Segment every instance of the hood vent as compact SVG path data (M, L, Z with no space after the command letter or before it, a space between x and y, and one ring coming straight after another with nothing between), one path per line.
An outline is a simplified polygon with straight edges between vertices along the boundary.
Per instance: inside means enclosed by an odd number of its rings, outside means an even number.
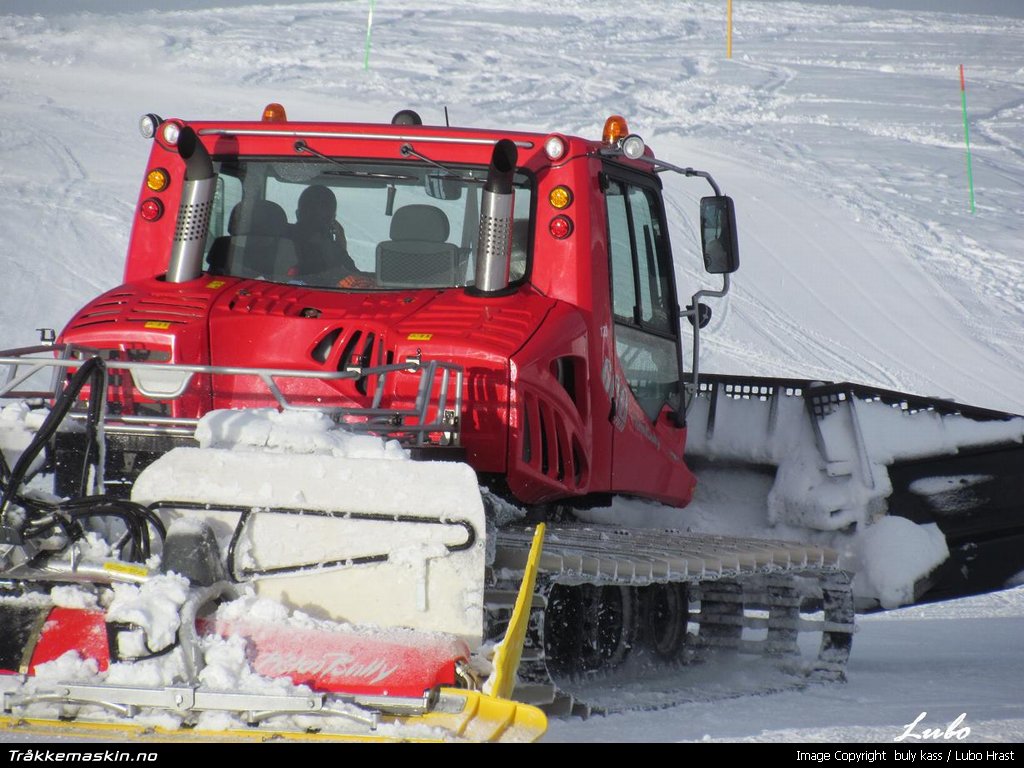
M69 324L69 329L77 329L92 326L125 322L139 323L160 322L178 325L186 324L204 318L213 299L213 293L148 293L141 295L129 290L119 289L98 298L85 307Z

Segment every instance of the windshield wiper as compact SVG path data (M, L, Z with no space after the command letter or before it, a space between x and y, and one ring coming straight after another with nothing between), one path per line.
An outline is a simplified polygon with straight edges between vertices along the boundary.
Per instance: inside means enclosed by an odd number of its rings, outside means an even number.
M468 175L462 174L447 167L418 152L411 144L406 143L401 146L400 151L403 157L407 157L412 156L444 172L449 178L461 181L467 183L483 183L484 179Z
M358 171L348 168L346 163L335 158L328 156L309 146L305 141L300 139L295 142L294 149L297 153L308 153L342 168L342 170L326 172L332 175L341 175L354 177L404 181L412 182L417 181L417 177L404 174L395 174L378 172Z

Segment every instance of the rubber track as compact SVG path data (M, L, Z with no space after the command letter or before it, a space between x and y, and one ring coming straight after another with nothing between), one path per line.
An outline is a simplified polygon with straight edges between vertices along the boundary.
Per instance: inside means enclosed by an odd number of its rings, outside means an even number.
M657 708L695 700L702 701L768 692L805 685L811 681L843 681L854 633L854 607L849 575L838 567L838 554L829 549L797 543L696 534L674 529L635 529L582 525L555 525L548 528L515 699L545 707L552 714L588 714L595 711ZM617 669L554 678L544 654L544 616L552 586L589 584L637 587L670 583L688 584L691 604L700 603L699 613L690 613L685 651L676 662L660 662L651 675L651 660ZM529 529L507 529L499 532L493 570L493 587L488 593L489 636L500 636L525 561L532 533ZM730 676L730 669L753 655L768 662L758 666L769 674ZM821 635L816 657L807 659L797 644L802 632Z

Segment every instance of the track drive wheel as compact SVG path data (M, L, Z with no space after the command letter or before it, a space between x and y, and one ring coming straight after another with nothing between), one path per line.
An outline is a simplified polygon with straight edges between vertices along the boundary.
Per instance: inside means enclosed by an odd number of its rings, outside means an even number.
M689 590L686 584L671 583L652 585L638 591L641 600L640 609L640 626L642 644L660 659L670 661L679 659L686 645L687 629L689 618Z
M584 585L572 586L556 584L551 588L545 620L545 653L550 669L558 674L570 676L615 668L625 660L632 646L635 633L634 591L627 587L604 585Z

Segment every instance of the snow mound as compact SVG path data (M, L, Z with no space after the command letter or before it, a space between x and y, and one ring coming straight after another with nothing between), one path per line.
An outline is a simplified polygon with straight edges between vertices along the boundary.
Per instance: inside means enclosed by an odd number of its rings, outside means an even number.
M940 529L934 524L918 525L902 517L886 516L862 531L858 536L853 547L858 565L854 585L855 594L877 597L882 607L888 609L913 602L915 582L929 573L949 556L945 538Z
M370 435L358 435L340 428L326 413L315 411L280 411L267 409L217 410L204 415L197 427L196 438L201 448L219 448L247 451L263 450L279 453L328 455L347 458L407 459L409 453L393 440L386 441Z
M42 424L47 412L39 409L32 409L25 401L14 401L0 407L0 451L9 466L13 466L20 455L30 444L38 428ZM39 458L30 471L36 471L42 463L42 458Z
M145 646L149 651L156 652L168 647L174 642L180 623L180 609L188 597L189 583L187 579L172 573L156 577L140 586L125 584L112 584L114 598L107 610L107 621L131 624L141 628L145 635ZM133 649L121 648L124 653L140 653L142 649L138 648Z
M48 681L57 680L87 680L97 675L98 665L95 659L84 659L75 651L71 650L66 652L54 660L36 665L34 669L34 680L44 684Z
M819 530L840 530L853 524L866 525L883 511L885 499L893 489L886 468L878 463L872 463L873 486L866 483L858 473L833 478L825 469L817 446L812 442L803 442L796 445L779 465L775 481L767 500L770 523L779 523Z
M50 598L54 606L67 608L82 609L98 609L98 599L96 594L80 587L73 585L59 585L52 588L50 592Z

